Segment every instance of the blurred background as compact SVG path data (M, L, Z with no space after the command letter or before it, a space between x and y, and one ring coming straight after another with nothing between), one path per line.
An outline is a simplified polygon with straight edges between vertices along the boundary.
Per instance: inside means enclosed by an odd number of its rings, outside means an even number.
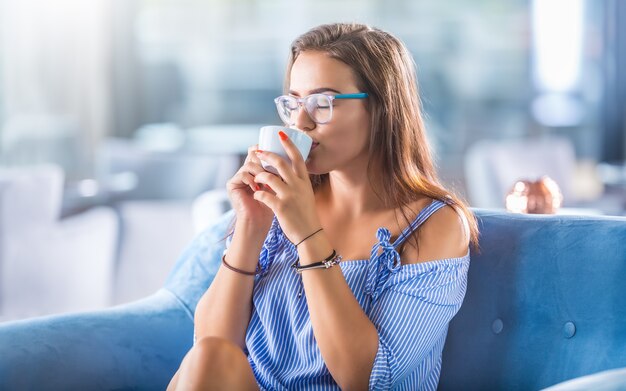
M282 93L282 83L290 43L296 36L319 24L340 21L364 22L389 31L403 40L415 58L427 127L443 182L477 208L505 208L505 197L517 180L535 180L547 174L559 185L564 205L557 213L611 215L626 215L626 1L614 0L348 0L342 1L320 0L53 0L0 0L0 321L60 312L102 308L143 297L159 289L187 242L229 207L224 190L226 180L237 170L249 146L255 144L259 126L280 123L272 99Z

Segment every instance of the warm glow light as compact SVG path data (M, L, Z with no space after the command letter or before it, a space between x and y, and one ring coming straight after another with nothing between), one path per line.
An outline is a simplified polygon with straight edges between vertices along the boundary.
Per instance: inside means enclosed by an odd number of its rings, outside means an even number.
M526 186L524 182L519 181L514 184L512 192L506 196L505 202L505 206L508 211L514 213L526 213L528 205L528 197L524 193L526 190Z
M560 189L555 181L548 177L544 177L544 183L552 195L552 202L555 209L557 209L561 207L563 201L563 197L561 192Z

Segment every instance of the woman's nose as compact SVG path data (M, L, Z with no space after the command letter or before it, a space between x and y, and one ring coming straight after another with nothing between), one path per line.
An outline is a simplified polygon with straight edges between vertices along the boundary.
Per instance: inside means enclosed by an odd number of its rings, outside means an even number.
M300 104L295 120L295 126L299 129L305 131L311 130L315 128L316 124L312 119L304 107Z

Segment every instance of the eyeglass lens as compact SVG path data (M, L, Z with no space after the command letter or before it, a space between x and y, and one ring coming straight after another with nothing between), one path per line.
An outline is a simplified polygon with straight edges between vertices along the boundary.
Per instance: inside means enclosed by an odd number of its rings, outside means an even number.
M332 114L331 100L327 95L321 94L314 94L304 98L302 104L313 121L317 123L326 123L330 121ZM288 96L284 96L277 100L278 111L281 118L286 123L291 125L295 124L299 109L299 103L296 98Z

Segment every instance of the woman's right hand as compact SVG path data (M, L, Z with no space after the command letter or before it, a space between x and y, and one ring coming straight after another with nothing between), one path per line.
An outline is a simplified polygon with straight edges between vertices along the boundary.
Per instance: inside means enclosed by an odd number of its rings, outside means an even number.
M229 198L238 220L244 220L260 228L269 229L273 218L273 213L271 209L253 198L254 192L262 189L254 181L254 177L260 173L265 171L261 164L261 162L254 152L259 147L256 145L249 148L247 157L243 165L227 183L227 189ZM268 187L265 191L272 191Z

